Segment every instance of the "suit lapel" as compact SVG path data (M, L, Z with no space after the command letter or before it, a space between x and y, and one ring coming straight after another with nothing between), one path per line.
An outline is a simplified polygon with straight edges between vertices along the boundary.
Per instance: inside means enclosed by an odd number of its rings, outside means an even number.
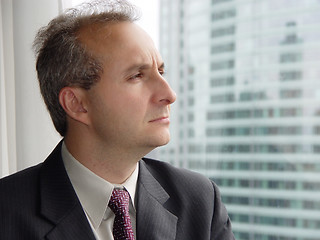
M71 239L84 240L94 240L95 238L88 221L69 179L62 160L61 153L61 142L43 164L40 179L40 210L42 215L55 225L52 229L46 236L46 239L51 240ZM143 159L140 163L139 178L137 188L137 240L174 240L176 236L177 221L179 219L164 206L170 201L170 196L148 170Z
M168 194L159 183L152 175L147 168L145 163L142 159L140 162L139 176L137 192L137 239L142 240L152 239L155 240L168 240L175 239L176 235L176 231L177 223L178 218L167 209L164 206L166 202L170 200L170 196Z
M40 179L40 187L41 201L40 206L42 215L53 223L56 226L47 234L47 239L53 240L64 239L73 239L82 240L95 239L88 221L69 179L62 160L61 153L61 142L43 164Z

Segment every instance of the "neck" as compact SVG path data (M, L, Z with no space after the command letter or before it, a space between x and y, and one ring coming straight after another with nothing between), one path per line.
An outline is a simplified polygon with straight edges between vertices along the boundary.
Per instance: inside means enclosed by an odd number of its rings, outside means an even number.
M135 169L139 160L144 156L144 154L134 153L122 148L114 146L102 145L97 144L93 141L90 141L90 139L79 136L73 136L67 135L64 140L67 148L71 155L83 165L93 172L97 175L109 182L115 184L121 184L127 180L131 175ZM85 140L78 140L83 139Z

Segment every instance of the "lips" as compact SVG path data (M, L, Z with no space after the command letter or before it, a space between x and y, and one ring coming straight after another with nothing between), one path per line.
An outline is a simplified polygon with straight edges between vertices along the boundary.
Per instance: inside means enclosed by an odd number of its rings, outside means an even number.
M162 116L164 117L159 117L149 121L150 122L169 122L170 121L168 116Z

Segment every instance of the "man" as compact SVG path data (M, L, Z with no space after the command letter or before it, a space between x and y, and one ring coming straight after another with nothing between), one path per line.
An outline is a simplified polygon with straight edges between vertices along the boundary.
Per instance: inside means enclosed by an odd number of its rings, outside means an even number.
M43 163L3 179L0 183L0 240L13 239L57 239L126 239L153 240L188 239L199 240L212 239L223 240L234 239L229 218L220 198L220 194L216 185L204 177L186 170L177 169L165 163L142 157L155 148L169 142L169 118L170 106L177 97L164 78L164 63L149 36L133 22L137 19L134 9L128 2L120 1L100 1L84 5L78 9L73 9L51 21L49 25L39 31L35 41L37 57L37 71L41 92L56 129L64 138Z

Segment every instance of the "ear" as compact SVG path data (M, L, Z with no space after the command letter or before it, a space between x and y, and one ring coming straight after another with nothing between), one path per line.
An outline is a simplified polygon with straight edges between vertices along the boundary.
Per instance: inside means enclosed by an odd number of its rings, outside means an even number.
M87 125L88 123L88 116L86 108L84 105L85 101L85 96L84 89L77 87L65 87L60 91L59 96L59 100L60 104L65 111L67 115L71 118L75 120L83 123Z

